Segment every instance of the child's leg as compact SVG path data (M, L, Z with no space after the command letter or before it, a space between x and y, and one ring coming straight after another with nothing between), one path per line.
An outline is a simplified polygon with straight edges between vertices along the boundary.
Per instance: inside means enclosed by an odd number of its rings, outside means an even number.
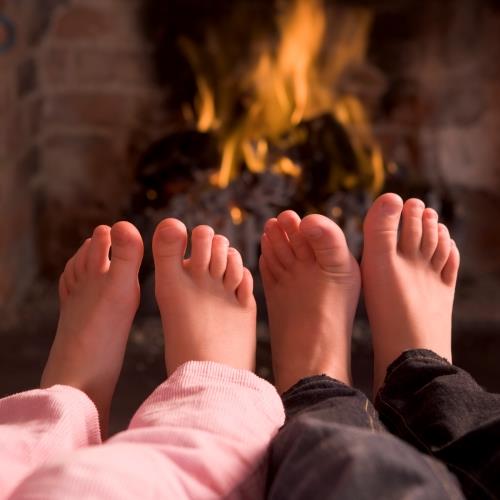
M268 498L288 500L314 498L342 500L375 498L392 499L406 498L463 499L458 482L444 465L422 453L385 431L373 406L362 392L324 375L304 378L282 396L287 417L286 423L273 442L271 450L268 489Z
M33 498L40 491L52 499L82 498L92 495L96 498L199 498L244 497L255 498L262 495L264 483L261 467L270 441L282 424L284 416L280 398L272 386L248 371L254 364L255 341L255 303L253 298L251 275L243 267L239 253L229 247L226 239L213 233L207 226L193 230L191 258L184 260L187 236L185 227L178 221L170 219L160 224L154 237L153 250L155 259L157 296L165 332L166 366L170 376L139 409L128 430L112 438L105 444L97 448L77 451L69 460L56 462L36 472L17 491L13 498Z
M60 281L61 312L56 337L42 379L42 390L29 391L0 400L0 457L4 466L0 473L0 490L4 495L35 468L76 448L99 443L101 439L99 428L99 415L102 428L106 428L110 402L121 367L125 345L138 302L137 272L142 255L142 242L136 229L128 223L120 222L111 228L104 226L98 227L91 238L86 241L67 265ZM111 243L114 255L110 262L108 256Z
M283 395L287 418L285 425L273 442L269 482L269 497L278 499L307 498L400 498L408 496L416 498L461 498L455 478L441 465L385 432L375 410L364 395L350 386L350 345L352 324L360 289L359 268L349 251L342 230L329 219L314 214L301 221L297 214L288 211L268 223L262 240L263 254L261 266L270 318L271 336L275 376Z
M431 349L451 362L451 322L453 301L459 263L459 253L445 226L438 223L438 216L434 210L427 208L421 200L411 199L404 204L397 195L390 193L378 198L367 214L364 226L364 246L362 268L364 296L372 333L374 352L374 395L378 391L384 379L387 367L405 350L423 348Z
M262 253L260 264L267 302L271 335L274 374L278 390L284 392L302 378L323 373L351 385L351 371L350 367L352 326L360 291L360 274L358 264L349 251L342 230L328 218L318 215L307 216L301 223L299 216L291 211L285 211L276 219L271 219L267 222L262 240Z
M404 205L397 195L387 194L378 199L368 213L365 225L365 248L362 267L366 303L373 335L375 359L376 392L384 379L376 400L381 417L392 432L446 463L459 479L466 494L476 498L496 498L500 496L500 484L498 473L500 466L500 395L486 393L467 373L451 364L451 314L460 255L445 226L438 224L437 214L432 209L425 209L421 200L408 200ZM402 226L398 237L399 221L402 216Z
M36 468L73 450L86 446L101 443L97 408L83 392L67 386L56 385L48 389L27 391L0 400L0 463L0 498L6 498L24 478Z
M127 222L119 222L112 227L97 226L91 239L86 240L73 258L69 260L60 281L59 287L61 310L56 336L42 376L41 387L45 388L57 384L69 385L85 392L94 402L98 409L102 433L106 435L111 401L122 366L126 345L132 322L138 307L140 295L138 280L138 273L143 254L143 244L139 233L135 227ZM111 260L109 256L110 247L112 252Z

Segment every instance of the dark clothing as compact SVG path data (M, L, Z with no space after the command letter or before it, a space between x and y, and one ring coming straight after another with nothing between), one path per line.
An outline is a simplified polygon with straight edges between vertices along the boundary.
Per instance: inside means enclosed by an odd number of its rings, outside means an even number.
M363 393L325 375L310 377L300 381L282 396L288 420L272 444L268 481L268 499L425 499L464 498L457 477L468 498L500 498L500 396L488 393L478 386L468 374L428 350L406 351L389 367L385 383L376 398L377 412Z
M406 351L388 368L385 383L376 397L375 404L381 419L392 433L410 443L423 452L435 457L447 465L460 481L463 491L468 498L500 498L500 395L489 393L479 386L467 372L451 364L431 351L423 350Z

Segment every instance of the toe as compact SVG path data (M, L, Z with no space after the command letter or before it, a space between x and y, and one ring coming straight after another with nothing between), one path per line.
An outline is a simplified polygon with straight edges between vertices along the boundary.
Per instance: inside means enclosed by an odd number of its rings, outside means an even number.
M251 305L254 301L253 292L253 278L250 272L247 268L243 268L243 276L236 293L239 301L242 306L247 307Z
M397 248L399 223L403 206L403 201L399 196L393 193L386 193L377 198L367 213L364 223L364 257L368 252L383 253L396 252Z
M289 268L295 263L295 256L291 248L291 246L285 233L281 228L276 218L268 220L265 225L264 230L273 248L274 254L284 268Z
M111 229L109 226L101 225L96 228L92 236L88 251L87 262L87 270L92 274L106 272L109 267L109 252L111 244L111 238L110 233Z
M179 220L172 218L168 218L160 222L155 231L152 244L155 268L169 272L179 271L182 270L182 265L186 250L187 242L187 231L185 225Z
M451 240L451 250L447 261L442 271L441 275L444 283L451 287L455 287L456 283L460 261L460 256L459 251L454 241L455 240Z
M274 250L274 248L269 239L268 235L264 233L261 238L261 243L262 255L266 263L266 267L273 276L275 280L278 280L286 271L276 256Z
M74 262L74 267L76 279L79 280L84 276L87 268L87 263L88 253L90 245L91 239L89 238L84 241L84 242L80 247L74 257L75 261Z
M209 267L211 276L216 279L222 279L226 270L227 262L227 258L229 245L229 241L225 236L221 235L215 235L212 241L211 259Z
M59 280L58 286L59 296L62 303L68 297L69 293L65 282L65 278L64 273L62 273Z
M282 229L287 235L289 239L295 234L299 234L299 228L301 219L297 213L292 210L287 210L280 213L277 218L278 222Z
M298 214L291 210L288 210L281 213L278 217L278 222L281 228L286 234L296 258L302 261L310 261L314 260L314 255L307 241L301 233L300 234L299 228L301 220Z
M330 219L322 215L314 214L305 217L300 224L300 232L308 242L320 267L327 271L333 271L337 270L339 266L344 266L346 262L350 262L350 254L344 234L338 225Z
M422 230L421 253L425 258L430 260L436 249L438 242L438 215L436 211L430 208L426 208L423 213L422 224Z
M77 281L75 270L75 256L74 256L68 260L65 267L62 278L63 278L65 284L65 288L67 289L69 293L75 288Z
M109 271L111 276L133 278L137 278L138 271L143 257L143 244L141 236L136 227L130 223L125 221L121 221L113 225L111 232L111 261Z
M190 267L194 273L208 273L211 257L212 241L214 237L214 231L210 226L200 225L193 229L191 237L191 246Z
M422 218L425 207L425 203L418 199L413 198L406 201L403 207L402 216L402 226L399 241L399 249L402 254L406 256L416 256L420 250L422 239Z
M227 291L234 291L237 289L241 282L243 277L243 265L242 258L239 252L234 248L230 247L228 250L228 254L226 271L224 277L224 285Z
M432 258L431 263L435 271L440 273L443 269L447 261L450 254L451 246L451 241L448 229L444 224L438 224L438 242L436 250Z
M277 280L272 273L266 260L262 254L259 259L259 268L262 281L264 288L268 288L275 284Z

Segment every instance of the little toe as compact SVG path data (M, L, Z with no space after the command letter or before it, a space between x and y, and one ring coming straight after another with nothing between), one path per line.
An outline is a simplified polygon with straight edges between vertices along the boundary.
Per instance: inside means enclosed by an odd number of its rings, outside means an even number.
M277 219L280 226L287 236L293 252L298 260L305 261L310 261L314 260L314 255L307 241L299 230L301 219L298 214L291 210L286 210L279 215Z
M121 221L113 225L111 232L111 261L109 271L111 277L130 278L136 279L143 256L143 244L141 236L136 227L130 223L125 221Z
M427 259L431 259L436 249L438 242L438 215L436 211L431 208L426 208L423 213L422 224L422 230L421 253Z
M214 237L214 230L209 226L205 225L201 225L194 228L191 235L191 254L189 262L189 265L193 272L198 273L208 273L211 257L212 245L212 241Z
M451 246L451 241L448 229L444 224L438 223L438 242L436 250L431 260L431 264L435 271L441 273L447 261L450 254Z
M75 288L77 283L77 279L75 271L75 256L74 256L68 260L65 266L63 274L63 278L65 286L69 293Z
M109 252L111 244L111 238L110 234L111 230L110 226L101 225L96 228L93 233L88 251L87 262L87 270L93 274L106 272L109 267Z
M327 271L333 271L338 270L339 266L344 266L346 262L350 262L350 254L344 234L338 225L330 219L322 215L314 214L305 217L300 224L300 232L308 242L320 267Z
M224 275L224 287L229 291L233 291L233 292L237 289L241 282L244 275L242 258L239 252L234 248L230 247L228 250L227 264L226 271Z
M267 236L272 246L275 256L284 268L288 268L292 266L295 261L295 256L291 248L290 243L285 233L280 226L276 218L272 218L267 221L264 228L264 232Z
M399 241L399 249L402 254L406 256L416 256L420 250L422 239L422 218L425 207L425 205L421 200L414 198L405 201L402 212L402 226Z
M242 306L247 307L251 305L254 301L253 294L253 278L250 272L247 268L243 268L243 276L239 285L236 292L238 300Z
M58 288L60 300L63 301L68 297L69 293L65 282L65 278L64 273L62 273L59 279Z
M87 267L87 261L89 248L90 246L91 238L87 238L84 242L80 247L74 257L75 260L74 265L75 275L77 280L80 280L85 274Z
M458 271L460 263L460 256L459 251L454 241L455 240L451 240L451 250L447 261L442 271L441 275L444 283L451 287L455 286L457 279Z
M274 252L274 248L267 234L264 233L261 238L261 245L262 255L266 263L266 267L272 274L277 281L286 271Z
M212 241L211 259L209 268L211 276L216 279L222 279L226 270L227 262L227 258L229 245L229 241L225 236L221 235L215 235Z
M165 272L170 273L182 270L182 265L186 250L187 244L187 230L185 225L177 219L171 218L167 218L160 222L157 227L153 236L153 240L152 245L155 264L155 268L161 272Z
M364 256L371 252L380 253L397 252L398 230L403 204L402 198L393 193L387 193L378 197L368 211L365 219L363 228L364 234Z

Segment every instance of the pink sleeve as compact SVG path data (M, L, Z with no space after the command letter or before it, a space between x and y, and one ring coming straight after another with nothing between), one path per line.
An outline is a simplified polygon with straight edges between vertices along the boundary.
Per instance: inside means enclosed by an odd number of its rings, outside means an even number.
M251 373L210 362L189 362L180 367L168 380L158 387L135 414L128 430L114 436L105 445L77 451L69 461L59 461L36 472L22 485L13 497L26 499L43 498L59 499L84 498L130 499L143 498L262 498L264 488L266 452L270 442L284 421L284 412L280 398L273 386Z
M97 409L93 403L82 391L66 386L54 386L48 389L37 389L13 395L0 400L0 482L0 498L5 498L33 469L74 449L92 444L97 444L101 442Z

